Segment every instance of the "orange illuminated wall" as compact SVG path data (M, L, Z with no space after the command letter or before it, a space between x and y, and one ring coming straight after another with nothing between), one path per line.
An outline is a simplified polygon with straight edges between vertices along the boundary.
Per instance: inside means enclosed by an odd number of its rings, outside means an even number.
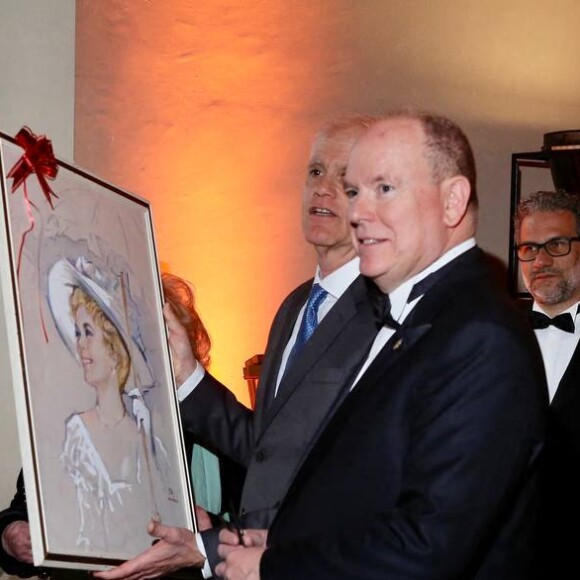
M242 369L244 361L264 349L270 322L284 295L314 272L313 254L302 240L299 222L300 195L311 137L323 116L304 114L304 102L324 101L325 93L319 81L306 86L301 79L315 77L321 58L314 50L323 39L316 23L288 19L287 2L269 2L267 11L262 3L197 1L77 2L77 57L75 161L120 186L140 194L152 202L160 259L171 271L190 280L195 287L199 309L214 341L212 372L235 391L245 403L248 399ZM298 26L308 41L300 46L294 38ZM328 38L327 50L335 44Z
M580 73L576 56L580 50L580 3L576 0L543 3L526 0L471 2L415 0L348 1L344 0L77 0L76 56L75 162L106 179L150 199L153 207L160 258L174 272L194 282L199 308L214 340L212 372L247 401L242 371L244 361L264 349L268 327L278 305L289 290L313 273L313 253L300 241L299 198L310 139L321 121L348 111L372 112L412 105L446 114L461 124L474 146L478 167L481 204L478 238L483 248L505 260L508 248L510 163L512 152L537 150L546 131L577 128Z

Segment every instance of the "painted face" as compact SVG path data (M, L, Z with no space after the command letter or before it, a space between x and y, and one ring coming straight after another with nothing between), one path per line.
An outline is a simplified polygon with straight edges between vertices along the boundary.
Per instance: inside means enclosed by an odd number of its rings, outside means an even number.
M302 224L304 236L307 242L317 247L332 249L341 247L352 248L352 242L347 214L348 201L344 193L343 180L349 153L355 141L365 130L360 127L351 127L340 130L328 135L320 135L313 144L309 161L307 177L302 196Z
M92 386L97 386L103 384L109 384L110 381L117 381L115 369L116 365L114 359L104 341L103 333L99 325L94 320L88 312L85 306L81 305L76 312L75 321L75 332L77 351L83 368L85 381Z
M446 229L443 224L444 202L442 190L433 180L431 168L425 156L423 129L417 120L403 118L395 118L377 123L357 142L350 155L346 178L346 193L350 200L349 217L354 229L355 246L360 256L360 272L372 278L384 292L390 292L412 276L421 271L443 254L448 240Z
M520 266L524 283L536 302L550 314L556 314L565 310L580 299L580 242L573 242L569 255L555 257L551 256L542 247L534 260L524 262L520 261ZM520 227L518 244L532 242L540 244L557 237L566 237L571 238L577 236L575 215L568 211L545 212L541 211L530 214L523 218Z

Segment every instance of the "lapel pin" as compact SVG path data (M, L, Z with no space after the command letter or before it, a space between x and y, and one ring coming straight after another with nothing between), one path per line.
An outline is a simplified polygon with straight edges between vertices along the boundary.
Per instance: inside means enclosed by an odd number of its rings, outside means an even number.
M395 343L393 346L393 351L399 351L403 344L403 339L401 338L399 338Z

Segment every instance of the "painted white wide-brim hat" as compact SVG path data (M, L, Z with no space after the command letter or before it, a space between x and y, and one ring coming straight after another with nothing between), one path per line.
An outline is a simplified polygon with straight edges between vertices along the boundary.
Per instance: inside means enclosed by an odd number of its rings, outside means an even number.
M61 259L52 266L48 275L48 300L53 318L59 333L66 346L80 363L76 346L75 323L71 310L70 299L75 288L79 288L94 300L122 337L131 359L131 369L124 391L128 391L135 387L147 389L153 386L154 380L143 349L138 324L130 296L123 296L123 290L118 278L112 275L107 277L91 262L81 255L73 265L68 259ZM125 294L129 289L125 288Z

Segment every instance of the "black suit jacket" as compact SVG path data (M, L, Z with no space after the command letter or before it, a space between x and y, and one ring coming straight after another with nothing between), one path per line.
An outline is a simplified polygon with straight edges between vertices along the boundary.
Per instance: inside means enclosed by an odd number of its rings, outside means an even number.
M548 421L546 448L544 459L543 479L538 552L541 557L538 577L543 580L575 578L580 575L577 534L568 530L576 528L580 519L580 343L579 343L563 376L550 406Z
M338 400L346 394L350 380L364 359L377 331L367 282L360 275L344 293L319 325L281 382L278 395L274 396L277 376L282 356L301 307L305 303L312 284L312 279L298 287L285 300L277 313L271 328L258 389L254 414L238 402L229 390L208 374L181 405L182 422L185 428L248 468L242 494L241 503L245 527L268 527L298 467ZM208 545L210 534L203 534L212 566L216 556Z
M26 506L26 496L22 471L20 471L17 481L17 488L16 493L9 507L0 512L0 537L6 528L14 521L28 521L28 516ZM23 577L37 576L41 571L32 565L21 562L12 557L5 551L0 542L0 566L6 573Z
M381 352L335 414L302 465L270 529L269 546L261 560L261 579L370 579L411 580L440 579L529 580L533 543L538 456L542 445L547 400L539 350L535 338L523 318L492 285L487 276L482 252L474 248L446 266L438 282L429 290Z

